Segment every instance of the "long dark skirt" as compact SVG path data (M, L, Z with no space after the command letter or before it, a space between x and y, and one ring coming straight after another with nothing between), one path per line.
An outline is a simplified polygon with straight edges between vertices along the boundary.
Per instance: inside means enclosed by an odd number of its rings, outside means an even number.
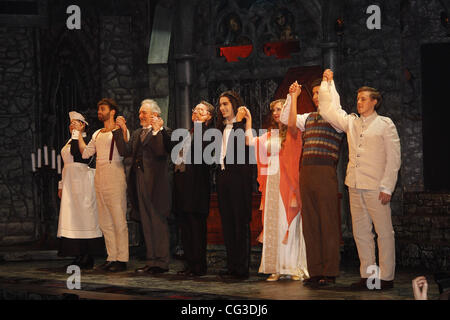
M101 237L89 239L74 239L62 237L59 240L58 256L63 257L74 257L84 255L105 255L105 246L104 237Z

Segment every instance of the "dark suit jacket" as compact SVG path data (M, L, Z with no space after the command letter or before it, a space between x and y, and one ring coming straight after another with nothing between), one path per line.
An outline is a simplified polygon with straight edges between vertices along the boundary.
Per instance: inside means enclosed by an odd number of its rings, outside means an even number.
M174 177L173 208L174 212L179 213L187 212L201 214L205 216L209 215L210 193L211 184L210 179L210 166L203 162L203 156L201 164L194 164L194 151L196 145L200 140L202 145L200 150L202 152L209 142L203 142L201 137L195 137L196 131L194 131L191 140L191 145L185 158L191 159L191 164L185 164L185 172L175 172ZM208 128L203 122L202 127L202 133L203 135Z
M225 199L221 201L235 201L242 206L242 215L240 218L247 222L251 220L252 206L253 167L255 166L250 163L257 163L254 159L254 148L245 145L245 138L240 135L245 135L245 120L243 121L233 123L233 130L237 133L233 136L230 134L227 145L227 152L224 161L225 165L225 169L223 172L219 163L218 170L219 175L217 179L217 184L221 184L223 185L218 186L218 190L226 188L229 189L232 195L232 199ZM245 163L241 164L237 163L238 154L244 152ZM244 144L244 149L239 149L239 145ZM226 162L231 160L230 157L234 160L232 164ZM219 191L218 193L218 197L222 197ZM236 131L240 131L239 136ZM228 181L224 185L223 181ZM233 143L230 142L233 138Z
M170 205L171 201L168 172L168 157L171 151L171 145L170 141L171 129L165 127L154 136L150 131L143 142L143 162L146 197L150 198L152 203L151 214L156 214L168 217L170 210ZM127 158L132 158L125 161L127 180L127 191L132 207L130 218L134 220L140 221L138 202L136 195L136 187L135 176L133 166L136 160L136 153L142 127L133 132L128 143L124 142L122 130L113 131L113 135L120 155Z

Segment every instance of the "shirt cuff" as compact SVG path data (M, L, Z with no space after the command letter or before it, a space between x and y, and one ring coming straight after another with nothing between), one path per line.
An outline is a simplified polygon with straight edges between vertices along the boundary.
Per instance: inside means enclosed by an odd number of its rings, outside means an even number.
M386 194L391 195L392 195L392 192L386 188L382 187L380 187L380 191Z
M73 140L77 140L79 139L80 131L74 129L73 131L72 129L72 138Z

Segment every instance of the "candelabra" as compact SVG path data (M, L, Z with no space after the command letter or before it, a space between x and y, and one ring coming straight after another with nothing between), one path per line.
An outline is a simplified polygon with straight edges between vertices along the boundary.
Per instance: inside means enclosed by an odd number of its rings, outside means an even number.
M33 176L33 181L32 185L35 210L35 216L36 230L35 235L39 242L39 247L48 246L54 247L53 243L56 236L59 201L57 194L58 184L61 174L61 158L60 154L56 155L56 150L52 148L50 152L51 158L51 164L49 164L49 149L45 144L43 148L39 147L36 152L31 152L31 169Z

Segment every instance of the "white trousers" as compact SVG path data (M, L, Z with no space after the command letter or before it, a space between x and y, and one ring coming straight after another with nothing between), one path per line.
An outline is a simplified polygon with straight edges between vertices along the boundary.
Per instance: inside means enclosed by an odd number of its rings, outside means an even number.
M99 224L100 228L103 233L108 256L106 261L116 261L127 262L129 259L129 245L128 230L126 216L127 207L126 190L127 186L124 169L122 162L114 161L110 163L108 162L97 163L96 167L95 182Z
M379 199L380 191L349 188L353 233L357 248L360 261L360 273L362 278L366 278L373 277L373 271L367 268L376 264L374 236L373 228L378 236L377 240L379 255L379 278L383 280L390 281L394 279L395 273L395 243L394 232L392 224L390 203L383 205Z

